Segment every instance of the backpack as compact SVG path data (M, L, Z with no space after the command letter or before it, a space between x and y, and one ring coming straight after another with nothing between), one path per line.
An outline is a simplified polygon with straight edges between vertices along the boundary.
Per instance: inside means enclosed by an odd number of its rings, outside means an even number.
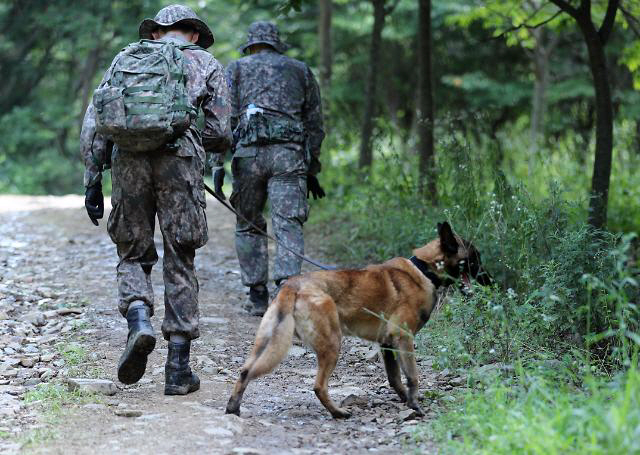
M201 49L194 45L179 46L171 42L141 40L127 46L116 58L112 65L111 77L94 92L93 101L96 113L96 132L104 135L121 149L134 152L143 152L159 150L183 134L197 116L197 109L190 104L186 87L186 64L183 50L189 48Z

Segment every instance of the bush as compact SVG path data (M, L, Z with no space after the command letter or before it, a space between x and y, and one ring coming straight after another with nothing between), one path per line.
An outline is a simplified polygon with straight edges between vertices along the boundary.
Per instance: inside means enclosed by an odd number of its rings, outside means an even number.
M490 454L494 455L520 453L545 455L554 454L628 454L640 452L640 374L634 367L611 380L588 377L583 388L578 389L561 380L552 380L522 372L516 387L497 384L480 393L469 394L461 404L454 405L437 420L434 426L422 426L416 438L433 437L439 440L442 453Z

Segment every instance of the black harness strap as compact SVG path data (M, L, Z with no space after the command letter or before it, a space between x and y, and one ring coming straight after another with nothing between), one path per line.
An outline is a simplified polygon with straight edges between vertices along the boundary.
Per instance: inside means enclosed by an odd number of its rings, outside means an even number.
M442 280L433 272L429 268L428 264L415 256L408 259L420 270L423 275L433 283L436 289L442 285Z

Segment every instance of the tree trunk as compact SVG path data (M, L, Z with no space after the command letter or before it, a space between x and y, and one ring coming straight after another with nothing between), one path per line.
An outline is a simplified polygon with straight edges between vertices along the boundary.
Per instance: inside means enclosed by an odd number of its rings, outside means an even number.
M550 56L552 49L555 45L555 38L553 38L547 43L545 29L539 28L531 31L536 44L532 53L535 79L532 100L532 106L530 130L530 142L529 153L528 174L531 175L533 164L536 160L544 130L544 119L546 114L547 98L550 77L549 64Z
M332 13L332 0L318 0L318 26L319 48L319 66L320 85L322 93L325 99L329 91L332 73L332 44L331 35Z
M385 12L385 0L371 0L374 10L374 21L371 38L369 69L365 92L365 105L364 114L361 132L361 142L359 162L359 168L365 168L370 167L373 160L372 145L373 122L375 113L377 85L382 35L386 13Z
M606 222L612 158L613 136L613 111L611 93L609 82L604 46L590 20L582 29L588 48L590 67L594 83L595 93L596 121L596 145L589 210L589 223L597 228L603 228Z
M428 194L431 202L435 204L437 200L434 141L434 111L432 79L431 26L431 0L419 0L418 49L418 89L417 126L420 161L419 165L420 177L420 187L423 192Z
M605 227L607 219L607 210L612 158L613 136L613 108L604 47L614 26L615 18L619 5L619 0L608 0L606 13L600 29L596 28L591 17L591 1L583 0L577 9L565 0L550 0L556 5L575 19L584 37L588 52L590 69L592 74L595 93L596 131L596 146L590 198L588 221L593 227L600 229Z

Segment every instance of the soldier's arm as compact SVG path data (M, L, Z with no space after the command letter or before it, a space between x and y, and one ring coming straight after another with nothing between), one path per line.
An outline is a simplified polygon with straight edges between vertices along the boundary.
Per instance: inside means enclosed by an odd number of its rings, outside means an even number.
M212 166L222 166L225 154L232 146L232 137L230 123L230 119L231 107L229 97L229 91L222 67L218 62L214 60L207 81L207 88L208 94L202 106L205 122L203 133L203 145L206 152L211 154L211 162Z
M237 78L237 62L233 62L228 65L226 69L225 74L229 89L231 108L231 127L232 131L235 131L238 122L240 106L239 105L238 89Z
M318 84L310 69L307 66L306 71L305 103L303 109L303 121L305 132L307 146L311 153L311 161L309 171L310 174L314 175L320 172L321 168L319 158L322 142L325 135L323 127L323 118L320 93Z
M97 183L101 182L101 175L102 171L110 167L110 158L113 146L112 142L102 135L96 132L96 116L95 109L92 103L90 102L85 113L80 136L80 142L81 156L85 164L84 185L86 187L92 186ZM99 86L102 87L110 77L111 71L111 66L104 76Z

